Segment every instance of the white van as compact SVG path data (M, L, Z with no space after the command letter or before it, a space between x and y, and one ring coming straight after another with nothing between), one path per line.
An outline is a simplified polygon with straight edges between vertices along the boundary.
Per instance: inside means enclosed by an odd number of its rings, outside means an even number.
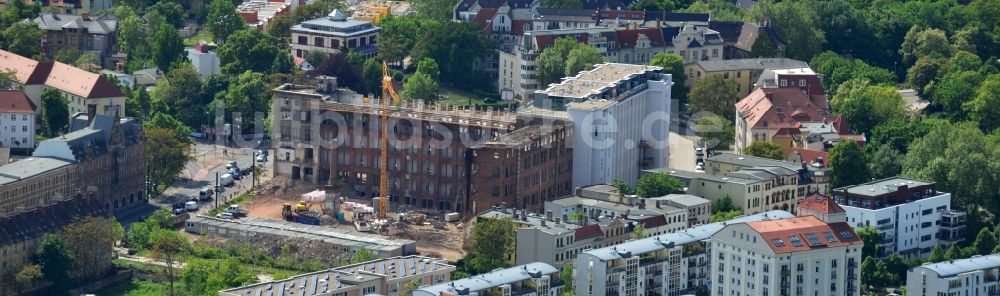
M190 212L193 211L197 211L199 207L198 203L194 201L189 201L185 203L185 209Z
M225 186L230 186L234 184L234 179L233 175L227 173L227 174L222 175L220 178L220 185Z

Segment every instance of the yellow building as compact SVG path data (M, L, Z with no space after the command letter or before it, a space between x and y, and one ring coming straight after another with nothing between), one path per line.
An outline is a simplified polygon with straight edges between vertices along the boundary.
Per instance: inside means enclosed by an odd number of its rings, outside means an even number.
M380 2L378 3L366 3L353 13L352 18L356 20L365 21L378 25L382 19L390 15L392 4L388 2Z
M769 69L808 68L808 64L804 62L785 58L757 58L753 59L715 60L700 61L686 64L685 71L688 76L685 85L691 87L698 81L710 75L721 75L724 79L737 82L737 95L740 97L745 97L755 88L754 86L763 71Z

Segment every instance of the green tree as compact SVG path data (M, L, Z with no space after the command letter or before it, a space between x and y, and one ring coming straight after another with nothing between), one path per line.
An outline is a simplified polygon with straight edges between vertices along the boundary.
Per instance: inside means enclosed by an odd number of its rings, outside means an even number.
M603 63L607 60L593 45L585 44L579 44L570 51L567 57L564 73L565 77L574 76L579 72L592 69L595 64Z
M800 60L809 60L821 51L826 40L824 33L818 25L821 21L812 6L812 2L792 1L784 1L778 2L762 1L750 9L751 19L762 20L768 17L772 22L774 27L786 44L794 45L787 48L786 53L788 57Z
M482 77L486 73L476 72L469 72L475 62L492 54L497 45L497 41L485 35L479 26L464 22L447 22L443 23L429 22L422 26L422 34L420 38L415 44L411 52L411 58L418 61L424 58L430 58L437 62L440 69L440 82L446 83L467 88L484 88L489 85L487 79Z
M159 128L144 128L145 138L145 150L147 157L147 169L150 178L153 183L157 185L171 184L175 177L183 171L186 163L193 159L189 138L179 139L176 131L171 129Z
M721 116L731 121L735 116L735 104L739 99L737 92L738 85L735 81L725 79L720 75L708 75L708 76L695 82L692 87L689 95L691 110L693 112L710 112L713 114Z
M965 104L964 108L970 115L970 117L978 121L981 128L987 131L995 131L1000 125L1000 96L1000 74L992 74L985 79L979 88L975 98Z
M944 59L922 58L917 60L915 64L907 71L907 85L915 89L919 96L926 98L930 98L930 92L925 88L934 81L945 65L946 61Z
M874 228L869 226L855 228L855 232L860 239L865 243L862 249L862 257L866 258L869 257L876 257L880 254L879 245L881 242L882 238L880 233Z
M125 106L126 116L141 118L146 118L149 114L152 99L145 87L139 87L130 93L126 98Z
M103 68L100 64L100 60L95 53L91 52L81 54L75 61L74 60L71 64L77 67L90 72L96 73ZM112 79L108 80L116 81Z
M419 288L420 288L421 283L419 280L415 279L409 282L403 287L401 293L398 295L412 295L413 292Z
M935 82L931 88L931 96L930 101L933 107L940 110L946 117L956 121L964 119L967 115L963 109L963 105L973 100L976 96L977 91L983 81L983 77L978 73L974 71L964 71L950 72Z
M372 261L378 259L378 257L368 249L361 249L356 251L354 256L351 261L352 264L354 264Z
M946 122L932 126L929 131L911 144L903 162L903 174L917 178L936 181L938 190L951 193L953 205L966 208L975 213L975 208L984 207L990 212L1000 211L1000 205L997 201L1000 195L996 190L990 190L989 184L995 184L999 182L996 172L1000 167L1000 161L996 156L1000 151L996 138L988 139L974 123L951 124Z
M612 180L612 186L618 189L620 194L625 195L630 195L635 194L635 188L630 185L622 179L620 178L616 178Z
M70 64L74 63L81 55L81 53L77 48L64 48L59 50L54 59L59 62Z
M405 80L404 87L403 96L409 99L413 99L422 100L426 102L432 102L437 99L438 85L428 74L417 72Z
M573 290L573 277L574 267L573 263L566 263L562 268L560 272L560 276L565 286L564 290L571 291Z
M152 52L153 61L160 70L166 73L169 73L173 64L186 59L185 55L183 42L179 35L177 30L172 25L161 25L155 36L152 46Z
M871 85L868 80L851 80L841 85L831 103L834 111L844 116L856 132L863 133L869 133L874 127L895 119L904 119L907 115L907 108L901 96L892 85Z
M889 145L884 145L878 147L875 153L872 155L871 160L868 164L870 175L876 179L881 179L896 176L900 174L902 170L902 163L903 155Z
M665 173L655 173L651 174L646 174L640 177L636 184L636 195L642 198L659 197L674 193L683 193L684 184L680 180Z
M671 53L657 53L650 62L650 65L655 66L662 67L664 73L672 75L672 81L674 84L671 88L671 98L680 102L686 102L687 88L685 85L687 76L684 71L684 63L683 58L679 55ZM666 1L672 3L672 1Z
M41 48L39 40L41 40L43 33L34 22L23 21L25 22L17 22L12 24L2 31L2 40L5 45L7 50L11 52L22 56L31 58L41 53Z
M118 20L118 41L121 52L127 54L129 59L134 60L141 60L149 57L148 44L143 20L132 9L127 6L119 6L115 8L115 15Z
M383 60L390 64L400 64L417 42L421 36L422 32L421 26L417 18L406 16L390 16L381 20L379 24L382 30L379 35L378 39L379 43L379 60Z
M212 0L208 8L209 12L206 21L206 25L209 31L217 43L221 43L226 42L228 37L235 32L245 29L246 26L241 18L236 13L236 8L234 2L229 0Z
M569 54L578 44L576 40L568 38L559 38L550 46L543 51L538 57L536 61L536 65L538 73L538 83L543 86L559 81L565 74L566 64Z
M233 76L238 75L246 71L251 71L261 73L268 73L272 68L274 61L282 50L278 46L277 39L271 36L251 28L235 31L226 39L226 43L221 46L218 51L222 72ZM227 0L217 0L217 2Z
M165 259L168 269L168 280L170 284L170 294L174 296L174 256L181 252L187 243L186 239L179 236L177 232L169 230L160 229L152 234L152 252L158 257Z
M772 142L766 141L755 141L743 149L743 154L760 157L773 159L780 160L784 159L786 155L784 148Z
M168 1L159 1L145 9L147 13L154 11L163 16L167 22L176 28L180 28L184 26L184 21L186 18L186 14L182 6L176 2Z
M958 244L952 244L947 250L944 255L944 259L947 260L952 260L961 259L963 258L961 249L958 246Z
M971 246L975 253L979 255L986 255L991 254L992 250L997 246L997 237L990 231L988 227L980 230L975 240Z
M545 8L551 8L572 9L577 9L582 8L582 2L579 0L542 0L541 6Z
M941 262L947 260L945 256L945 252L943 251L939 245L935 245L932 250L930 254L926 259L927 264L928 263L934 263Z
M416 70L417 73L422 73L427 75L431 78L436 81L439 79L440 71L437 63L433 59L427 58L423 58L418 62Z
M74 258L72 270L86 279L97 279L110 266L111 254L107 252L112 248L116 241L121 240L121 234L116 231L114 218L89 216L75 221L62 230L60 235L66 246L71 252Z
M645 238L647 236L647 232L645 227L644 225L640 223L636 223L634 227L630 236L631 239L634 240Z
M54 234L48 233L43 236L42 241L34 255L32 261L37 262L41 267L42 274L44 279L52 283L52 287L51 291L61 295L67 295L71 285L71 280L69 272L73 267L75 259L71 250L67 247L65 242L62 238Z
M445 0L416 0L411 2L411 6L417 17L443 22L449 21L453 19L452 14L454 2Z
M33 286L36 281L43 278L41 266L36 264L24 264L17 268L9 271L4 276L3 282L5 287L14 291L16 295L21 293L23 289Z
M669 0L640 0L635 2L631 7L636 10L649 11L673 11L676 5L673 1Z
M53 88L44 88L41 94L44 124L49 136L52 137L62 133L66 130L69 122L69 118L68 101L61 95L60 91Z
M476 273L486 272L501 267L509 267L510 263L508 259L512 255L514 243L515 229L513 220L509 217L498 219L478 219L473 226L468 246L471 259L470 266Z
M725 212L730 211L739 210L733 206L731 198L727 195L722 198L712 202L712 207L711 212L714 213Z
M372 94L381 95L382 81L382 66L380 62L373 58L369 58L371 59L366 60L362 67L362 72L365 79L368 83L369 87L368 93Z
M259 112L266 116L271 105L271 99L270 90L264 80L264 76L259 73L252 72L248 70L239 75L234 84L230 86L224 97L226 109L230 113L226 116L234 116L234 112L240 112L241 118L241 128L245 131L252 131L255 124L255 116Z
M939 29L932 29L919 30L915 25L907 32L905 36L899 52L905 64L912 64L919 59L923 57L938 58L946 58L951 56L953 50L944 31Z
M729 120L721 116L714 114L700 117L693 128L704 143L705 141L709 147L726 150L734 143L735 131L734 124Z
M893 275L890 277L896 281L887 284L887 286L892 286L905 284L906 274L909 268L910 268L902 257L898 252L894 252L885 260L886 270Z
M728 211L721 212L715 213L711 213L709 221L713 223L727 221L743 215L743 212L740 210L732 210Z
M203 100L201 96L201 83L200 76L190 63L182 63L167 73L166 77L157 82L157 86L154 90L152 94L153 99L165 103L170 109L169 114L173 114L179 120L189 127L198 128L201 124L210 124L210 119L206 111L203 106L207 105L209 102Z
M833 170L832 175L832 186L836 188L864 183L869 180L868 167L866 163L865 156L859 145L853 141L845 140L837 143L830 152L830 166Z

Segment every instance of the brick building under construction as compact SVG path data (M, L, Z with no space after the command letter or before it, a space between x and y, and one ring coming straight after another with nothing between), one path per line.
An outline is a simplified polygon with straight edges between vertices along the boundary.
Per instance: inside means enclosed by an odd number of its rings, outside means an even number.
M286 84L273 90L274 140L276 151L273 164L275 174L308 184L331 187L369 197L378 196L380 138L379 115L389 111L388 158L390 210L397 211L408 208L474 213L502 203L519 208L541 211L545 201L570 194L572 177L572 154L568 141L572 141L572 126L559 122L543 124L532 118L518 118L515 113L507 111L481 111L408 101L387 110L378 99L368 99L350 91L339 89L335 77L318 77L314 86Z

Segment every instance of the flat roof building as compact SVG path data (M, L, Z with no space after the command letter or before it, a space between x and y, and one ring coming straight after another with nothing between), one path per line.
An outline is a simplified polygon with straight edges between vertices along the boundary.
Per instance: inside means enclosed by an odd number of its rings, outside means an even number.
M336 9L327 16L305 21L291 27L291 37L290 48L292 57L304 57L310 52L319 52L331 54L339 52L341 48L345 47L361 54L366 58L374 58L378 51L377 38L381 29L370 22L352 19L342 12Z
M198 216L187 220L184 227L187 232L212 237L221 237L233 239L243 239L253 243L258 239L265 241L271 241L284 238L299 238L326 244L338 252L340 258L352 258L358 250L367 249L377 256L385 257L409 255L416 253L416 241L404 239L395 239L384 236L366 233L348 232L334 228L250 217L237 220L220 219L202 216ZM323 260L333 260L338 258L317 258Z
M411 295L416 296L455 296L460 295L479 296L502 295L512 296L529 295L562 295L562 289L564 285L557 269L549 264L537 262L520 265L454 281L417 289Z
M339 295L368 295L405 296L401 294L411 281L416 281L422 286L438 284L449 280L456 267L441 259L419 256L400 256L348 265L320 271L298 275L282 280L260 283L219 291L217 296L278 295L316 296Z
M666 166L668 158L667 146L668 126L670 119L670 88L673 83L669 74L663 74L663 68L649 66L611 63L597 64L593 69L579 72L576 76L563 78L561 82L535 92L531 107L518 114L531 114L535 108L567 113L565 118L573 123L573 187L610 183L615 179L620 178L633 185L638 179L641 170Z

